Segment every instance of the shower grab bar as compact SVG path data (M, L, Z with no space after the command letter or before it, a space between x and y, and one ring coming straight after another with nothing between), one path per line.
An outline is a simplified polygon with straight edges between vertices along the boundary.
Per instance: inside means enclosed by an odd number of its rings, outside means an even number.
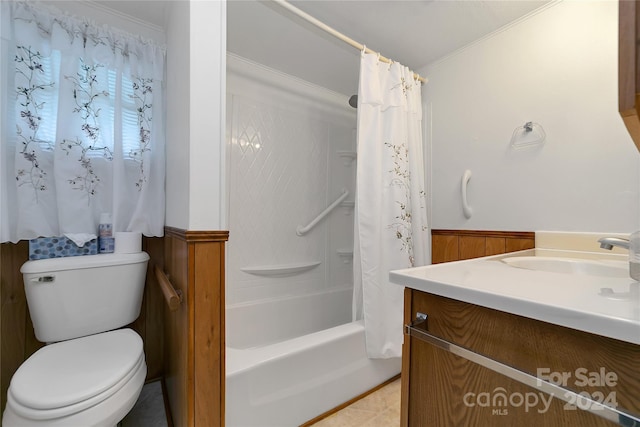
M344 188L342 194L330 205L323 211L312 221L308 225L304 227L299 225L296 229L296 233L298 236L302 236L308 232L320 221L326 216L337 206L349 195L349 191Z
M463 175L461 185L461 192L463 211L465 218L470 219L473 213L473 209L468 205L467 191L468 183L470 179L472 174L470 170L466 170Z
M178 309L183 300L181 291L174 288L169 279L162 269L158 266L154 264L154 270L157 280L170 311L174 311Z
M415 321L405 327L405 334L444 350L505 376L509 378L559 399L588 412L599 416L621 426L630 426L640 423L640 416L628 412L608 405L584 395L584 393L578 393L545 380L513 367L433 335L425 330L429 316L419 312Z

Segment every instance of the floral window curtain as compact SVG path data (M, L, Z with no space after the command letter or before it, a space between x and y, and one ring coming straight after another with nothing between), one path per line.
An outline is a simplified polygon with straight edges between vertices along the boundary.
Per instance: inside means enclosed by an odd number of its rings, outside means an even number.
M7 87L2 89L9 97L7 129L1 148L4 159L2 204L0 241L15 241L43 236L58 236L68 233L96 233L100 213L112 212L114 231L138 231L148 236L162 236L164 223L164 173L165 169L162 90L165 49L140 38L69 16L38 3L21 1L11 3L12 35Z
M415 80L410 70L398 63L388 64L379 62L378 55L362 53L360 69L357 141L358 158L354 240L354 317L364 319L367 354L372 358L400 357L403 337L403 287L389 283L388 275L390 270L426 265L429 261L428 236L421 123L422 117L421 84Z

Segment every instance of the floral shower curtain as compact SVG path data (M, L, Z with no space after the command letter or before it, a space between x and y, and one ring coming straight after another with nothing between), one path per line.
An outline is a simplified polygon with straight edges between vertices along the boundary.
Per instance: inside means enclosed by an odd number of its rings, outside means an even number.
M421 86L409 69L397 63L387 64L379 62L378 55L362 53L359 89L357 152L358 152L354 258L354 317L364 319L368 355L372 358L400 357L403 337L403 287L389 282L388 275L391 270L428 264L428 235L424 179L421 120Z
M100 214L104 212L112 213L114 231L138 231L148 236L162 236L164 223L164 183L165 161L162 87L165 49L140 38L63 14L40 3L16 1L10 5L11 25L6 86L1 89L8 99L1 147L2 178L0 242L15 241L43 236L58 236L68 233L96 233Z

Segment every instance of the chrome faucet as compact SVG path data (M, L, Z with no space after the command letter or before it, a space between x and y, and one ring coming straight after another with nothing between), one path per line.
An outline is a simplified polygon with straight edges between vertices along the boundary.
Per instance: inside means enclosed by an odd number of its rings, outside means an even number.
M629 250L630 248L630 241L626 239L614 237L605 237L598 240L600 244L600 248L610 250L612 250L614 246L620 247Z

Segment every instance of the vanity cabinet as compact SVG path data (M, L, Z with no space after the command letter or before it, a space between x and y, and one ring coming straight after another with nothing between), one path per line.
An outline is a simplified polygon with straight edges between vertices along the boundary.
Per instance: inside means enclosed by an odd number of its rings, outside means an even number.
M419 312L428 315L426 330L433 335L528 373L538 378L548 379L576 392L583 392L595 400L617 404L617 408L640 415L640 346L625 342L547 323L412 289L405 288L404 324L411 324ZM428 427L481 426L497 427L502 426L612 426L616 424L555 398L551 399L544 393L417 338L405 334L403 353L402 382L402 426Z

